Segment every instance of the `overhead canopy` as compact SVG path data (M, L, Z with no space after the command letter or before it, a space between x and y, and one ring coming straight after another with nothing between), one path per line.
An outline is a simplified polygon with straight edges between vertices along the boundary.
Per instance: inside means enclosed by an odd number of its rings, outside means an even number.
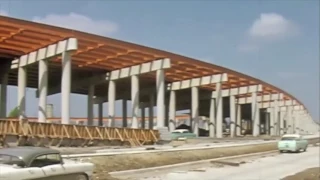
M90 34L73 30L56 27L8 17L0 16L0 60L12 60L26 54L34 51L38 49L68 38L73 37L78 39L78 50L72 54L72 64L75 72L84 76L108 72L114 70L139 64L162 58L171 58L171 68L166 71L166 81L173 82L215 74L228 73L228 81L222 84L223 89L259 84L263 84L263 94L278 93L284 93L284 99L288 99L297 100L293 96L274 86L252 77L226 68L183 56L168 52L105 37ZM50 61L50 71L52 79L60 77L61 69L61 57L56 57ZM37 87L37 66L31 65L28 69L28 85L31 87ZM17 74L17 70L10 72L10 84L16 84ZM207 85L203 87L210 90L215 90L215 85ZM154 78L153 74L143 75L148 78Z

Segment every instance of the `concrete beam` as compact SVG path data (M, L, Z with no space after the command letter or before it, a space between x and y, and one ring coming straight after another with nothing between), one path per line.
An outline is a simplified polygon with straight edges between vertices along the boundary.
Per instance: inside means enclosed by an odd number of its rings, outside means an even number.
M222 73L224 74L219 74L206 76L195 78L190 79L181 81L173 82L169 84L168 85L167 90L178 90L185 89L193 87L197 87L205 85L213 84L215 83L228 81L228 77L226 73Z
M258 102L265 101L270 101L279 100L283 99L283 95L282 93L278 93L276 94L272 94L260 96L257 96L257 100ZM238 103L241 104L247 104L252 102L252 97L244 97L242 98L238 98Z
M294 111L301 111L305 110L304 106L302 105L295 105L293 108Z
M279 101L278 104L279 107L288 106L292 106L296 105L296 101L294 100L286 100L284 101ZM274 107L275 105L275 103L270 101L268 102L264 102L260 103L260 108L265 108Z
M255 85L239 87L235 88L227 89L222 90L222 97L226 97L236 95L246 94L256 92L260 92L264 89L262 89L262 85L260 83L259 85ZM212 92L212 98L218 97L217 96L217 92L213 91L215 92Z
M72 80L72 89L78 89L76 88L87 86L88 84L92 85L96 85L110 80L114 80L123 78L128 77L132 75L141 74L153 71L155 71L162 68L171 68L170 59L165 59L157 60L150 62L137 65L130 67L124 68L107 73L88 77L85 78L81 77ZM58 83L52 87L48 89L48 95L59 93L61 88L61 83ZM36 91L36 97L38 97L38 91Z
M168 58L163 58L165 59L161 59L150 62L145 63L133 66L120 69L112 71L106 74L107 75L106 80L115 80L125 78L129 78L130 76L142 74L151 72L163 69L167 69L171 68L171 60Z
M12 61L11 65L11 69L16 69L20 67L22 67L38 62L39 60L48 59L59 55L63 53L64 52L77 50L78 48L78 43L76 38L68 38L70 39L63 40L58 42L54 44L52 44L37 50L29 53L18 58Z
M72 90L71 91L76 89L82 87L88 86L88 84L92 85L96 85L101 83L106 82L106 77L108 77L104 74L99 74L101 75L97 75L86 77L74 77L77 79L73 79L72 82L72 87L71 85ZM48 92L48 96L51 95L58 93L60 93L61 89L61 82L57 83L51 87L49 87ZM35 91L37 99L39 96L39 91L37 90Z

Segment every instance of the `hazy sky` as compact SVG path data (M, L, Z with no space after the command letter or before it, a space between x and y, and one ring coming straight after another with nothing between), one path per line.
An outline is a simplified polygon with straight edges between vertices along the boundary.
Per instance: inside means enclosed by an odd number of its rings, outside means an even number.
M311 112L314 118L319 119L319 0L284 0L278 1L246 0L204 1L189 0L163 1L158 0L150 1L109 0L101 1L70 0L66 1L14 0L0 0L0 14L76 29L149 46L196 58L230 68L259 78L275 85L292 94L304 103ZM86 116L86 96L72 95L71 116ZM29 116L37 116L37 100L33 89L29 89L27 93L27 112ZM9 96L8 111L17 105L16 88L9 87ZM56 117L60 115L60 95L49 96L48 102L54 104Z

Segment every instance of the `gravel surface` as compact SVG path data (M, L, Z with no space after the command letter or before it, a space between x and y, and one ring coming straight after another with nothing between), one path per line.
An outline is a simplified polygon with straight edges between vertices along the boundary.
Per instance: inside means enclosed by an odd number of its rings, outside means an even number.
M240 166L231 166L223 165L217 166L217 164L212 165L212 167L205 167L194 170L185 171L179 172L172 172L164 175L158 174L160 175L154 174L153 177L141 178L141 180L193 180L197 179L201 176L201 180L226 180L224 179L233 180L267 180L278 180L284 178L284 180L319 180L319 176L317 179L307 179L308 176L315 176L317 169L312 169L290 177L286 177L294 174L302 170L319 166L319 147L310 147L307 152L295 153L290 153L278 154L274 156L270 156L262 158L252 161L240 164ZM294 178L296 179L289 179Z

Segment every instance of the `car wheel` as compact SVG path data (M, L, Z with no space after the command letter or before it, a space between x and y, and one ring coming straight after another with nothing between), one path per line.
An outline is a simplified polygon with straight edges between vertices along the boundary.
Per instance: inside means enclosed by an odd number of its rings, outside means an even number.
M283 151L281 150L279 150L279 153L283 153Z
M86 175L82 174L78 175L77 174L76 180L88 180L88 177Z

